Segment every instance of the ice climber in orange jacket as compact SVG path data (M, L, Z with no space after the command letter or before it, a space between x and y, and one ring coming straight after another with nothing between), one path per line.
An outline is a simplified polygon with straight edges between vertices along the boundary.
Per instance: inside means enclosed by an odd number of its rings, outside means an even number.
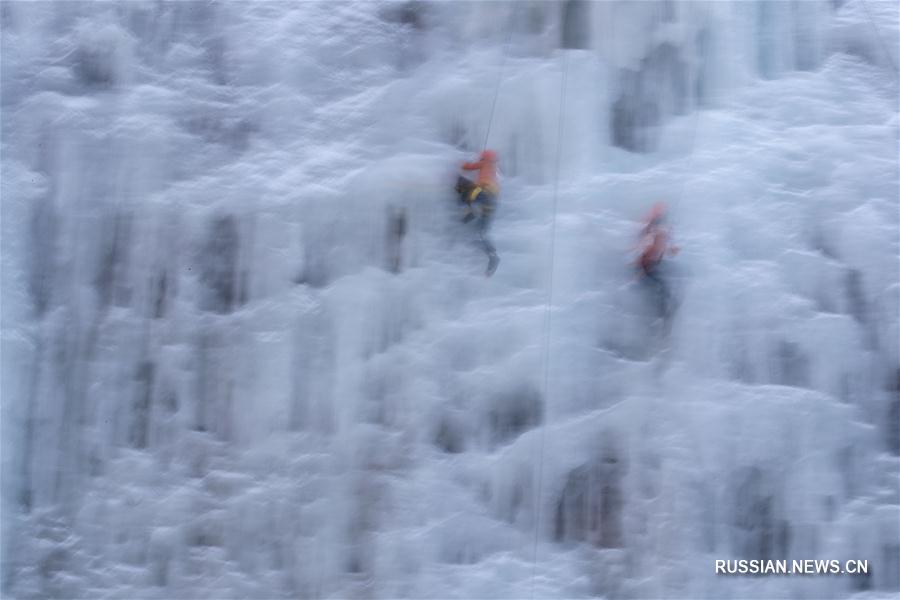
M663 258L667 255L676 255L680 249L671 243L671 232L667 222L667 209L664 203L656 203L645 217L638 244L639 254L636 262L639 270L638 277L655 291L660 315L663 319L668 320L674 308L672 295L662 265Z
M639 244L640 252L638 263L642 275L650 277L659 266L666 254L673 255L678 254L679 248L670 243L671 233L667 223L666 207L664 203L656 203L651 209L645 218Z
M477 218L477 225L480 236L480 243L489 259L486 275L490 276L496 270L499 260L496 249L487 236L491 223L499 191L499 186L497 180L497 155L495 151L487 149L480 153L478 161L466 162L461 165L461 169L469 171L478 171L478 175L474 182L466 177L458 177L456 187L461 202L465 207L463 222L467 223Z

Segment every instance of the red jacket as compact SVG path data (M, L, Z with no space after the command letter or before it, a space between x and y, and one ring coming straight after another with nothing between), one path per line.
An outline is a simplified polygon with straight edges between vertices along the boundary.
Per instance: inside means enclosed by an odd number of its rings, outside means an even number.
M679 248L671 244L671 236L669 228L664 222L667 207L662 203L657 203L651 210L645 218L645 224L638 244L640 252L637 262L639 267L646 271L650 270L663 259L666 254L674 255L678 253Z
M678 253L678 247L670 245L669 233L665 229L656 227L643 235L640 243L641 251L638 261L640 267L646 270L650 269L663 259L667 252L672 255Z

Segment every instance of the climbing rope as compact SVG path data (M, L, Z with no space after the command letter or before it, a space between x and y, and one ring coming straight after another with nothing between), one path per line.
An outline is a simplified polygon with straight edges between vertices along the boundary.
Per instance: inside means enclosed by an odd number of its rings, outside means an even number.
M549 398L550 350L550 334L552 323L552 311L554 282L556 233L559 179L562 147L564 110L566 102L568 71L568 54L563 50L563 66L561 84L558 123L558 132L554 176L551 235L549 281L543 332L544 350L544 373L543 394L545 401L545 416L540 435L537 486L535 498L535 519L531 597L534 598L537 557L541 515L542 477L543 471L547 406Z
M507 31L507 36L501 56L501 62L489 117L488 126L483 143L481 147L482 150L486 149L491 130L500 89L504 73L512 36L514 22L513 17L515 16L518 5L511 10Z

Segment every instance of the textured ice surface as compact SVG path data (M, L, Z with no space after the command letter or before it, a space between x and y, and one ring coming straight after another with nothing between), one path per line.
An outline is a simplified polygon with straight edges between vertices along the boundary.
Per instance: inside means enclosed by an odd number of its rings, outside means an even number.
M212 3L2 3L2 577L4 593L14 597L544 597L811 598L882 597L900 589L900 354L898 350L898 5L893 1L842 2ZM493 235L503 261L492 279L453 207L453 167L482 147L487 133L501 157L504 187ZM680 254L670 264L679 307L666 342L630 266L640 215L659 200L668 201ZM713 560L728 558L868 559L869 577L716 577ZM400 274L389 271L388 216L403 207L409 216ZM557 212L552 213L557 145L561 150ZM564 68L568 70L561 130L557 125Z

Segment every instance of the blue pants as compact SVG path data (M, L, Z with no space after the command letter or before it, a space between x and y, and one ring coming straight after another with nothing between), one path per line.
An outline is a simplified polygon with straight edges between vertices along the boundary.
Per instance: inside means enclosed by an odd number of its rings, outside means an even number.
M487 254L495 254L496 250L488 237L489 230L492 223L494 210L496 203L496 196L489 191L482 188L478 191L474 198L470 197L473 191L478 186L470 180L460 176L457 181L456 190L459 195L460 203L466 206L472 211L464 219L464 223L477 218L476 227L479 233L479 243Z
M675 308L672 293L663 268L660 261L651 266L644 267L642 270L644 276L642 280L644 285L651 294L653 302L660 318L668 320Z

